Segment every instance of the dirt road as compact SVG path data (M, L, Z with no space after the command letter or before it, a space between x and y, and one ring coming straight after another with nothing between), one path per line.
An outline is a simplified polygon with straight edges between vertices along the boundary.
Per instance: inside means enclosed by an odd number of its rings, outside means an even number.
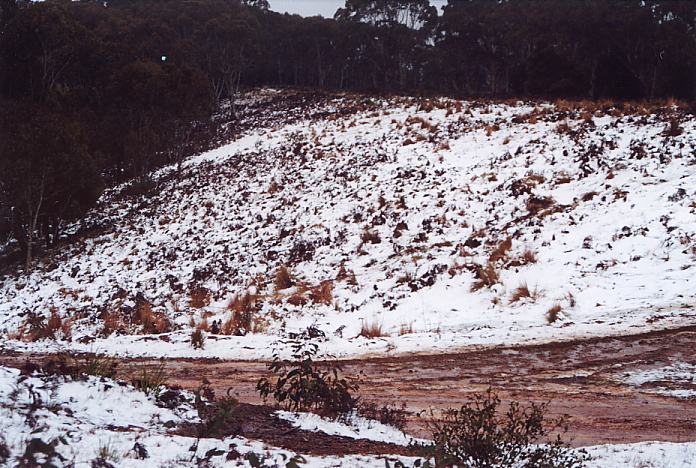
M569 433L575 445L607 443L625 443L650 440L677 441L696 440L696 398L676 398L655 393L657 386L696 390L696 384L667 382L650 383L637 387L623 382L622 375L629 372L657 369L673 363L696 364L696 326L629 336L604 338L530 346L514 346L452 354L406 356L343 362L344 373L361 379L360 393L364 399L385 402L405 402L411 413L407 431L416 436L427 436L423 420L416 415L419 411L455 406L473 392L492 386L504 401L514 400L551 401L551 413L568 414L572 417ZM261 403L254 389L257 380L267 372L265 363L253 362L206 360L168 360L166 364L171 384L178 384L186 388L195 388L205 376L221 395L230 387L244 403ZM0 364L18 365L25 361L26 355L0 355Z

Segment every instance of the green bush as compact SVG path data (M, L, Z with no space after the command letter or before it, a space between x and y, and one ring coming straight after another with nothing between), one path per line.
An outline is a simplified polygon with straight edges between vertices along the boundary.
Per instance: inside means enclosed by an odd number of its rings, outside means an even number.
M463 466L475 468L509 467L562 468L577 468L583 466L586 458L583 452L572 450L562 439L561 434L567 433L567 417L552 419L546 419L547 403L538 404L534 403L524 406L517 402L512 402L506 412L500 410L500 398L489 388L485 393L475 395L460 408L446 410L441 417L431 419L428 424L433 433L433 445L427 449L434 458L437 466Z
M313 360L319 347L313 343L294 343L292 359L281 359L276 351L268 369L277 377L274 382L265 377L260 379L257 385L257 390L265 401L271 394L278 404L291 411L313 411L321 415L333 417L349 413L356 407L358 400L352 393L358 390L358 385L354 380L343 377L339 366L334 363L318 363Z

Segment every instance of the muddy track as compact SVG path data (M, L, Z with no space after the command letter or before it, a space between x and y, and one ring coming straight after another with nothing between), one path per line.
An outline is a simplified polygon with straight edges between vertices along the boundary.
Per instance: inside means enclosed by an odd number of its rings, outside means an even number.
M609 443L626 443L651 440L676 441L696 440L696 398L675 398L655 393L654 385L632 386L622 382L621 375L627 372L655 369L674 363L696 364L696 326L626 336L598 338L530 346L511 346L435 355L415 355L342 361L344 373L361 379L360 392L363 399L384 402L405 402L410 412L407 431L416 436L428 436L421 412L455 406L472 393L492 386L504 400L551 401L550 410L554 415L567 414L572 417L569 434L574 445ZM262 403L255 391L256 380L267 374L266 362L172 359L166 361L170 384L177 384L190 389L197 387L204 376L218 393L223 395L229 387L243 402L257 404ZM312 450L306 434L300 434L299 441L278 436L283 431L274 418L260 418L249 434L284 448ZM18 366L28 359L37 360L43 356L0 353L0 364ZM366 447L363 453L384 453L384 447ZM696 385L681 384L678 388L696 390ZM320 453L345 453L324 447Z

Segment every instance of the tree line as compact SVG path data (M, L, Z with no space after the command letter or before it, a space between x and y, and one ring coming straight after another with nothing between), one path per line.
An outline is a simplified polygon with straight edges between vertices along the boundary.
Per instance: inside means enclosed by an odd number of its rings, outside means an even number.
M430 93L493 98L513 97L641 99L676 98L693 100L696 96L696 2L625 0L450 0L441 13L427 0L348 0L332 19L272 13L266 0L150 0L50 1L0 0L0 233L20 245L28 267L34 251L56 244L66 223L83 215L96 201L104 187L129 180L146 185L152 168L179 161L201 147L215 129L210 119L225 100L228 120L234 119L236 98L244 87L266 85L394 93Z

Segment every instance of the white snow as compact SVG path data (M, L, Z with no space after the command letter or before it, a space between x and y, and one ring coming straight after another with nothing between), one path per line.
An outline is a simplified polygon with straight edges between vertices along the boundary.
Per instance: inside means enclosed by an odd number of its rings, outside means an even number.
M0 284L0 333L9 338L0 346L20 350L96 350L111 354L208 357L247 359L270 358L274 341L312 325L326 333L321 352L343 357L451 350L468 346L539 342L590 336L623 334L691 324L695 316L692 267L696 250L696 125L692 116L684 117L681 136L663 136L668 118L661 115L596 115L589 123L550 104L478 104L440 99L432 110L406 98L365 100L342 98L309 109L324 115L286 124L282 116L231 143L189 160L180 179L168 168L157 173L159 186L151 197L122 198L117 189L107 192L88 218L71 229L98 228L29 273L6 277ZM190 321L226 322L233 314L226 308L235 295L254 290L260 296L252 332L244 336L209 336L203 351L189 346ZM23 341L29 312L49 315L51 310L72 323L72 336L32 343ZM289 303L298 289L274 291L273 274L284 263L303 287L315 287L323 281L333 282L331 303L320 303L303 294L304 306ZM151 302L153 311L171 319L173 332L157 336L143 336L131 310L139 293ZM512 240L509 257L496 263L499 282L472 292L477 265L484 266L495 248L509 236ZM534 215L526 209L530 197L553 197L557 209ZM523 283L540 291L539 297L510 303L514 290ZM362 324L380 324L386 337L371 339L358 337ZM191 291L202 286L210 293L210 303L199 308L192 305ZM118 317L121 330L106 336L102 333L104 316ZM546 312L557 303L562 309L556 322L547 324ZM514 262L527 249L536 253L537 263ZM366 230L379 234L379 243L360 240ZM337 277L341 268L355 276L355 283ZM570 132L558 131L560 122L567 122ZM537 120L522 117L536 110Z

